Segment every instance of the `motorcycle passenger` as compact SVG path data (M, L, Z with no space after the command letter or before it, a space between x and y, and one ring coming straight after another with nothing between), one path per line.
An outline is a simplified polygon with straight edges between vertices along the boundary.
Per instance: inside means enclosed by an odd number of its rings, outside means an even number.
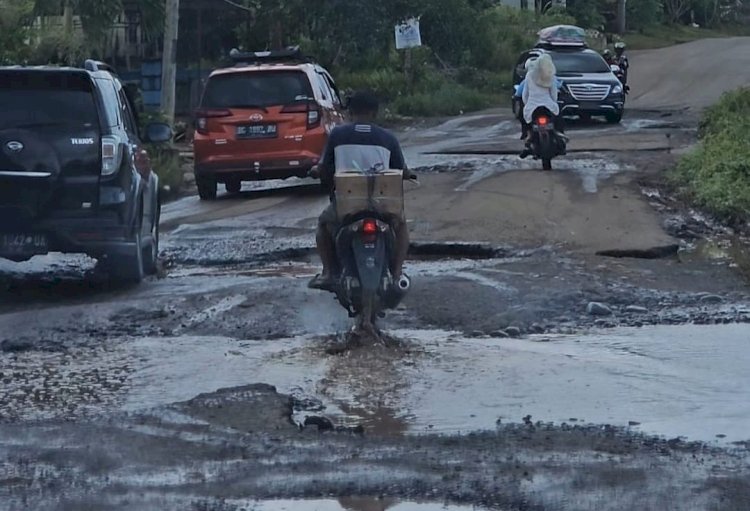
M525 63L526 77L519 83L514 92L514 96L522 100L523 102L523 93L525 88L529 70L534 64L538 57L529 58ZM519 119L521 122L522 133L521 134L521 140L526 140L528 133L528 127L524 121L523 123L523 103L521 103L521 110L519 113ZM563 83L559 78L555 78L555 82L558 92L563 87Z
M614 64L618 65L622 71L623 79L623 86L627 85L627 79L628 75L629 63L627 56L624 55L624 52L627 45L623 42L617 42L615 45L615 55L616 55Z
M607 49L606 49L602 52L602 56L609 66L618 64L611 50Z
M532 133L530 128L537 109L546 109L553 117L555 130L560 133L565 132L558 103L558 91L555 66L549 54L543 54L532 64L527 74L525 86L523 91L524 117L523 121L525 124L524 129L528 134L526 141L526 147L520 155L521 159L532 155L530 148Z
M334 285L334 269L336 265L336 253L334 237L339 226L334 190L335 184L334 177L335 171L375 169L403 169L405 179L411 178L399 143L395 136L374 123L379 110L379 101L372 92L360 91L351 96L348 107L352 118L352 123L336 127L331 131L319 165L310 172L311 176L320 178L323 185L330 193L331 202L319 217L316 239L317 246L323 267L322 273L313 278L308 285L312 288L328 290ZM395 281L402 276L402 268L408 252L409 240L405 218L392 216L388 220L396 235L396 243L394 259L391 263L391 273Z

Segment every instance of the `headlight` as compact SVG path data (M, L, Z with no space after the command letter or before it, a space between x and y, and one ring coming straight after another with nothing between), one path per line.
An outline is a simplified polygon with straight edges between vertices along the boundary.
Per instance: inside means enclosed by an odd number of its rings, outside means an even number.
M615 85L612 90L612 94L622 94L623 90L623 87L620 85Z

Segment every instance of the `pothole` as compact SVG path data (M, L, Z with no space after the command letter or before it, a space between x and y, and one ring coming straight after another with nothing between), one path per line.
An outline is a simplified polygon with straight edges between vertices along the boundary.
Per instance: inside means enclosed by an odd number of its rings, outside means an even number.
M342 497L337 499L315 500L277 500L255 501L226 501L226 504L238 505L238 509L251 509L255 511L481 511L500 510L501 508L478 507L473 505L456 505L444 503L428 502L403 501L391 498L357 497Z
M680 247L676 244L671 244L669 245L659 246L640 249L615 249L599 251L595 254L599 256L617 258L656 259L660 259L675 256L678 252Z

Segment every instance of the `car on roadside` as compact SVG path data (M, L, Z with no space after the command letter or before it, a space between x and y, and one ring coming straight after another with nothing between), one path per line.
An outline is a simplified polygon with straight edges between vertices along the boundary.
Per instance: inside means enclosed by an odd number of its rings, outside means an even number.
M113 281L139 283L145 274L156 272L159 244L159 180L143 147L144 143L167 142L173 137L171 129L167 124L151 123L140 133L137 120L138 114L113 69L102 63L87 59L83 68L47 66L33 67L13 66L0 68L0 257L19 262L48 252L83 253L98 259Z
M528 60L537 58L544 53L549 54L557 68L557 76L563 83L558 95L558 102L563 116L576 116L585 119L595 116L603 116L607 122L615 124L621 122L625 109L625 92L621 83L610 66L599 53L584 46L560 46L553 44L540 44L534 48L523 52L518 59L513 71L513 82L515 86L519 85L526 75L525 65ZM512 100L514 114L520 118L522 108L522 100L514 96Z
M230 56L234 62L233 66L215 70L210 74L198 109L195 114L194 155L194 170L199 195L202 200L216 199L218 183L223 183L230 194L240 192L242 182L307 176L310 169L317 164L333 127L345 121L344 110L338 88L330 73L316 62L302 55L298 48L279 51L243 53L233 50Z

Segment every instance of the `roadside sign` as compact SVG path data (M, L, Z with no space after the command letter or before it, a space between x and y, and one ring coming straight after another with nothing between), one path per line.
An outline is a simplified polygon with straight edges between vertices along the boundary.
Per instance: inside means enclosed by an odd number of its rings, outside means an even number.
M422 46L419 21L418 19L412 18L395 27L395 31L396 47L398 50L418 47Z

